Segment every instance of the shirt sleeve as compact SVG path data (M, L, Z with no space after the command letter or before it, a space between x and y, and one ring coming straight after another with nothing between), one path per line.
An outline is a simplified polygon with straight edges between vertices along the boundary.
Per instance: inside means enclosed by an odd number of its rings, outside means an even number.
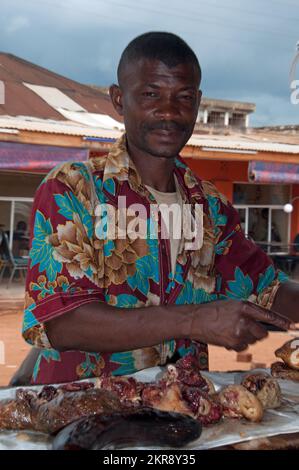
M239 214L230 203L224 204L219 200L221 215L220 219L223 227L215 227L221 234L218 238L215 248L216 254L215 261L215 265L218 282L218 292L221 298L228 298L250 300L266 308L270 309L272 305L279 286L288 279L287 275L281 271L275 269L272 261L262 249L252 241L246 238L240 224Z
M88 198L87 182L74 173L74 184L73 188L63 182L59 178L48 176L37 190L32 211L30 229L31 233L30 242L29 262L26 283L25 304L23 322L23 336L27 342L38 347L51 347L44 328L45 322L68 312L86 303L94 301L104 301L104 291L98 278L100 254L93 240L93 221Z

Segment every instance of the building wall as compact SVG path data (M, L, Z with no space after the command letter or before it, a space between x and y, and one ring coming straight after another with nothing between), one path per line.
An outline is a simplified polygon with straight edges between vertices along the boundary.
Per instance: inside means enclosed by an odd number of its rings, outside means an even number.
M43 179L45 175L43 174L37 174L14 172L10 172L0 171L0 197L34 197L35 192L37 188Z
M232 203L233 195L233 182L248 182L247 170L248 166L248 162L230 162L218 161L202 160L188 159L188 164L197 175L202 179L213 182L219 191L222 192Z

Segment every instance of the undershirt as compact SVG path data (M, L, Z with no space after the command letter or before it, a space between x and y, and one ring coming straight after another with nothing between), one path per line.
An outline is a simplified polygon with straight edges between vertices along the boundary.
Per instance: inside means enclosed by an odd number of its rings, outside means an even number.
M176 261L179 250L181 239L182 230L178 231L179 223L182 229L182 199L179 191L178 184L175 177L176 192L162 192L155 189L149 186L145 185L149 192L153 195L159 206L159 210L162 218L164 222L169 218L165 216L165 209L161 204L169 206L173 204L177 205L171 213L174 216L170 217L169 237L171 257L171 265L172 273L176 272L175 271ZM176 229L176 233L172 233L175 231L172 229Z

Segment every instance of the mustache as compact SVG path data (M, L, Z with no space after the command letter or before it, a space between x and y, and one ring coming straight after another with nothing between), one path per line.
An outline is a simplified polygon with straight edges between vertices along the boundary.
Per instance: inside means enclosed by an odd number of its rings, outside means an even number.
M144 129L150 131L157 130L176 131L180 131L182 132L186 131L186 126L182 124L172 120L171 121L167 121L163 120L164 121L160 121L153 123L149 124L145 124Z

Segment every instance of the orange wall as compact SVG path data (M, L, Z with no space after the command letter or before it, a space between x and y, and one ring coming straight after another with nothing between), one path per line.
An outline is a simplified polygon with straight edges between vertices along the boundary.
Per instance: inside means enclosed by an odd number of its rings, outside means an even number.
M186 159L188 164L197 175L202 179L210 181L214 183L219 191L222 192L231 202L233 195L233 182L248 182L247 170L248 166L248 162L229 162L221 161L199 160L191 159Z

